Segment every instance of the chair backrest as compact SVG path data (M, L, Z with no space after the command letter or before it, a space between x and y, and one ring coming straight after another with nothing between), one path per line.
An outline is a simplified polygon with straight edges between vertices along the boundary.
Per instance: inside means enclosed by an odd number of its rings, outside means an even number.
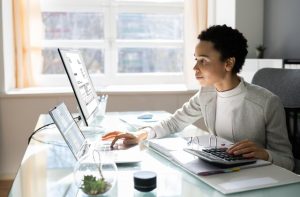
M252 80L252 83L260 86L265 88L269 90L278 96L281 100L285 108L300 108L300 69L290 69L270 68L264 68L256 72Z
M293 154L296 159L300 161L300 126L299 128L300 120L300 69L290 69L268 68L264 68L256 72L252 80L252 83L258 85L267 89L277 95L281 100L285 109L286 115L286 120L289 139L292 145L293 150ZM295 168L300 169L299 166Z

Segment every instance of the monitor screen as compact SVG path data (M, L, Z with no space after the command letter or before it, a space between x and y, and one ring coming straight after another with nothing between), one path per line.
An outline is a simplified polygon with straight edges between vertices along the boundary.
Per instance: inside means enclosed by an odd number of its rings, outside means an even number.
M58 49L60 56L67 74L73 90L81 113L83 117L84 122L86 126L89 126L90 119L93 118L93 114L96 113L99 103L96 92L93 85L87 70L85 63L79 50L62 49Z
M71 115L69 111L64 103L61 103L61 104L57 106L53 109L49 111L49 113L57 127L61 133L66 142L70 148L75 157L77 158L77 156L85 142L85 138Z

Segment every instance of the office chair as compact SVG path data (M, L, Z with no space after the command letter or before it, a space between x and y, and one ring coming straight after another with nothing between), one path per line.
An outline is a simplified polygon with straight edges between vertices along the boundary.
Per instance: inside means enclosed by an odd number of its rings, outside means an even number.
M300 69L292 69L264 68L257 71L252 79L252 83L258 85L267 89L277 95L281 100L283 104L285 110L286 116L286 120L287 128L289 139L292 145L292 149L295 160L295 167L294 172L300 174L300 126L299 128L300 120Z

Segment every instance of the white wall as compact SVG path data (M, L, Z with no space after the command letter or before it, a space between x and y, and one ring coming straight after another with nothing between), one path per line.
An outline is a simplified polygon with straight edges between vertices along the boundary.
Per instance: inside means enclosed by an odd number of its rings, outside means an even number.
M225 0L227 1L221 0L216 0L215 7L215 16L216 24L221 24L219 25L225 24L232 27L235 27L236 9L235 11L236 5L236 0Z
M226 24L237 29L244 34L248 41L248 53L247 58L255 58L255 47L259 45L259 44L263 44L263 26L264 14L263 16L264 10L264 0L216 0L216 5L215 3L216 11L215 24Z
M4 60L3 59L3 47L2 49L3 43L3 36L2 19L1 20L2 16L2 15L0 14L0 65L3 65ZM4 89L4 67L2 66L0 66L0 94ZM0 12L1 14L2 12L2 1L0 1Z
M299 10L300 6L300 0L265 0L264 27L264 43L266 47L265 57L270 58L296 59L300 59L300 41L299 37L300 33L300 14Z
M236 28L240 30L248 40L248 58L254 58L255 56L255 49L258 45L263 44L263 25L264 17L263 19L264 7L264 0L236 0Z

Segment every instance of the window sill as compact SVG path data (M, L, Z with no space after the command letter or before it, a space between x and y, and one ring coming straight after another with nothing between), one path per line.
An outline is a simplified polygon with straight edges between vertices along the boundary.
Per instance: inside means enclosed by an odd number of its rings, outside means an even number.
M96 88L97 95L98 94L120 95L141 94L163 94L194 93L198 90L194 89L188 89L186 85L182 84L173 84L169 85L163 84L160 85L140 85L108 86L103 88L97 87ZM73 93L71 87L30 87L32 88L12 89L4 93L0 93L0 97L22 97L26 96L30 97L35 96L53 96L72 95Z

